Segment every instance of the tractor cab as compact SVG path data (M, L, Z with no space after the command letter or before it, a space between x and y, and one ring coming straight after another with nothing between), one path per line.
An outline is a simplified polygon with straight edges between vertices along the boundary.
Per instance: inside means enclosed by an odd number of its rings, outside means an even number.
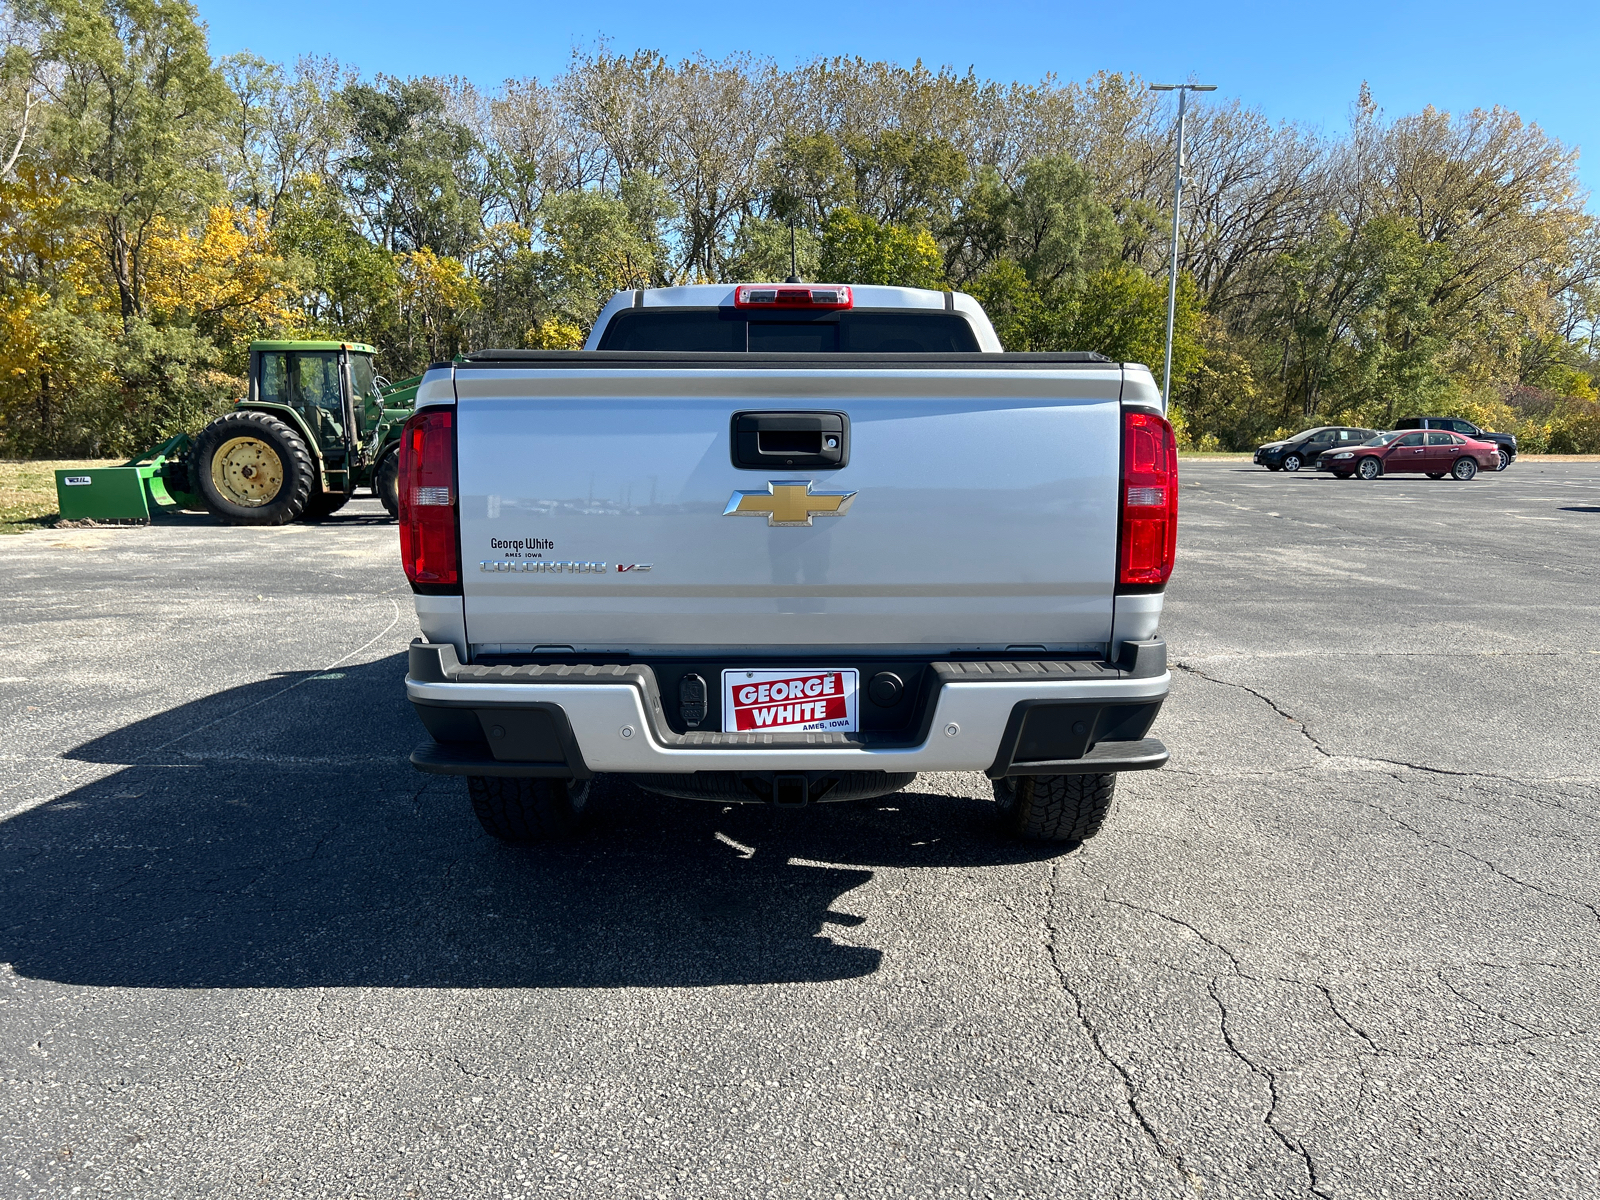
M308 441L314 444L329 471L342 476L365 441L365 435L383 409L376 389L372 347L360 344L325 342L263 342L252 343L250 354L250 394L239 402L238 408L264 410L285 409L299 417ZM345 490L336 478L335 490Z

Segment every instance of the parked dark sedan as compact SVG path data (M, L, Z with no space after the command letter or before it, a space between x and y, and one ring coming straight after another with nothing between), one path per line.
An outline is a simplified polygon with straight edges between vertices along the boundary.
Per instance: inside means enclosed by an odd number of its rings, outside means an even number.
M1354 448L1326 452L1317 460L1317 469L1329 471L1339 478L1358 477L1369 480L1389 473L1425 473L1429 478L1440 479L1448 475L1460 481L1471 480L1480 469L1499 470L1500 448L1493 444L1442 431L1398 431L1379 434Z
M1357 445L1372 437L1376 430L1336 426L1314 428L1303 431L1290 438L1263 445L1255 452L1254 462L1272 471L1284 470L1294 472L1317 463L1319 456L1328 451Z

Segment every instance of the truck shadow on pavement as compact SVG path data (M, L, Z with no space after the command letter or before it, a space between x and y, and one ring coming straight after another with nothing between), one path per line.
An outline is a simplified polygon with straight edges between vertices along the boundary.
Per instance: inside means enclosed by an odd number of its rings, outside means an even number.
M404 655L364 665L282 676L195 700L95 739L66 754L68 760L122 765L105 777L0 822L0 958L22 975L93 987L653 987L827 981L870 975L883 958L866 923L839 898L873 879L873 868L968 868L1048 859L1054 848L1011 844L992 832L988 800L911 790L879 800L787 812L658 798L613 777L597 779L589 831L575 842L535 848L505 847L481 832L461 780L416 774L405 757L423 733L403 696Z

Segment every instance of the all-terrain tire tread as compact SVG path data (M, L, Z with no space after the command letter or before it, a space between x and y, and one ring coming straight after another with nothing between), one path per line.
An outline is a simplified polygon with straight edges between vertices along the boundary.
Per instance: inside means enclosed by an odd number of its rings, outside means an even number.
M1114 797L1116 774L1100 774L1014 777L994 781L994 788L1003 823L1012 833L1027 839L1063 842L1074 846L1097 834L1108 814Z
M473 808L484 829L498 839L514 844L527 844L557 840L571 836L578 827L578 813L565 780L468 776L468 790Z

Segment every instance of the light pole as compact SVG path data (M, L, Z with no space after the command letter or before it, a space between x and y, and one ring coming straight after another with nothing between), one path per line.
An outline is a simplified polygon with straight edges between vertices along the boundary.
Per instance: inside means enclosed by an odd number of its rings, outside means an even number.
M1184 183L1184 140L1187 93L1192 92L1207 92L1216 90L1216 85L1185 84L1150 85L1150 90L1160 92L1177 91L1179 95L1177 133L1172 244L1167 310L1163 388L1163 407L1170 407L1173 335L1175 320L1175 306L1179 256L1181 194Z

